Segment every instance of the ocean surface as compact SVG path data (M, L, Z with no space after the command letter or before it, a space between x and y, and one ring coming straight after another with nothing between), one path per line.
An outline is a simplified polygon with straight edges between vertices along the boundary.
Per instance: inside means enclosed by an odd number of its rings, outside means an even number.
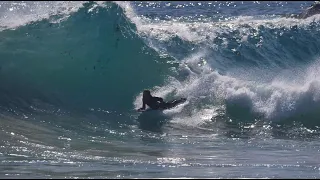
M288 18L284 15L301 13L315 1L263 1L231 2L227 1L131 2L108 2L18 1L12 2L0 1L0 178L320 178L320 14L303 19ZM152 95L162 97L167 101L183 97L187 98L186 102L168 110L139 113L135 110L142 106L142 92L150 88Z

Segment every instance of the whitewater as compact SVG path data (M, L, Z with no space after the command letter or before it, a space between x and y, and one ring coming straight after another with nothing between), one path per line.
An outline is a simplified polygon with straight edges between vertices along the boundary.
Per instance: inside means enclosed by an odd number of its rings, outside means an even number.
M301 19L283 16L289 14L300 14L315 1L233 2L226 1L150 2L117 2L56 1L36 2L20 1L10 2L2 1L0 7L0 178L316 178L320 178L319 152L320 64L320 14ZM142 105L142 92L150 88L152 95L162 97L167 101L185 96L187 101L171 109L160 111L136 112Z

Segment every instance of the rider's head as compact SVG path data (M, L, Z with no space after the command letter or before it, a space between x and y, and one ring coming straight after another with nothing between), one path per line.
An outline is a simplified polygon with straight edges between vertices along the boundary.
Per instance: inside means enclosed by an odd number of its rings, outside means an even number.
M143 98L148 98L152 97L151 94L150 90L144 90L143 93Z

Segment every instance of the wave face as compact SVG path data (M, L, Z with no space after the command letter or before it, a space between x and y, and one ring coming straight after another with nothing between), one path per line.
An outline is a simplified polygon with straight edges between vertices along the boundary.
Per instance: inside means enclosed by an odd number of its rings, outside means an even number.
M0 63L1 69L0 86L0 101L3 107L26 105L22 108L28 107L37 101L57 106L79 108L102 108L121 111L130 109L134 95L143 89L161 83L167 70L164 64L168 59L162 58L152 49L145 45L143 41L134 31L135 27L124 15L121 9L115 3L108 3L104 6L94 3L86 3L78 2L62 4L51 4L47 2L49 8L54 12L54 7L59 5L54 15L46 14L37 21L32 18L24 24L4 25L7 29L0 32L1 40L0 56L2 57ZM40 9L44 11L43 7L32 5Z

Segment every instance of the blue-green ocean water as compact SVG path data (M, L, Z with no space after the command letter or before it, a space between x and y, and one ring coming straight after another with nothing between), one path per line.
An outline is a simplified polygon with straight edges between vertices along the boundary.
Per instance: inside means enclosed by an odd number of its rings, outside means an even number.
M235 2L223 1L199 2L171 2L167 1L155 2L24 2L0 2L0 178L292 178L320 178L319 140L320 111L320 55L320 14L305 19L285 18L285 14L298 14L314 3L313 1ZM175 108L161 112L154 111L139 113L134 110L142 106L141 93L144 89L151 89L153 95L160 96L167 100L184 97L189 100Z

